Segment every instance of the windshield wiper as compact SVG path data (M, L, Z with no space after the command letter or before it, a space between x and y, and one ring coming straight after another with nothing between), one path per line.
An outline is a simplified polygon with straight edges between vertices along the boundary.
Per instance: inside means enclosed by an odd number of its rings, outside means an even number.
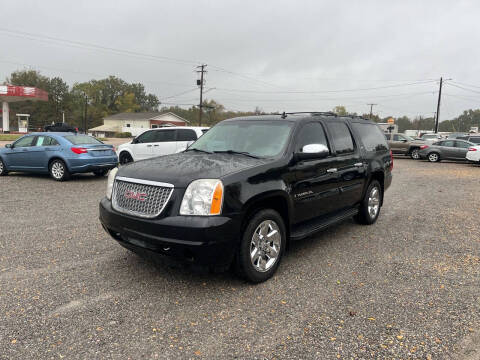
M212 152L205 150L203 150L195 148L189 148L184 151L186 152L191 151L195 151L205 153L212 154Z
M214 153L220 153L235 154L239 154L247 156L258 159L260 157L255 155L254 155L248 152L241 151L229 150L225 150L221 151L214 151Z

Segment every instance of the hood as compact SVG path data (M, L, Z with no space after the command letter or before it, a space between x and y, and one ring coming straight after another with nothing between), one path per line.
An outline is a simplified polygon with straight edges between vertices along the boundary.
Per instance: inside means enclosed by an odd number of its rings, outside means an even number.
M227 175L254 167L262 165L271 160L257 159L238 154L206 154L191 152L183 152L149 159L136 162L120 167L117 176L121 176L146 180L170 183L176 187L183 188L187 186L192 181L198 179L219 179Z

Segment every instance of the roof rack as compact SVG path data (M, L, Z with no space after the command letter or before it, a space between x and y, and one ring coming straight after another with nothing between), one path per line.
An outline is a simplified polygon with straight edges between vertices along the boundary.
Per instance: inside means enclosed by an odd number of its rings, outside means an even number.
M283 115L288 115L301 114L305 114L320 115L333 116L337 117L337 114L333 113L335 112L330 112L312 111L305 111L301 112L291 112L285 113L284 111Z

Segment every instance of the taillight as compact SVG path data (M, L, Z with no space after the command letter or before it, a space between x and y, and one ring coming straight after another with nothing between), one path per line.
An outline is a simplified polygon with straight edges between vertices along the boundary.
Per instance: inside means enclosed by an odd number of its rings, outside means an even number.
M73 147L72 146L71 151L77 154L83 154L88 152L89 151L85 148L79 147Z
M469 148L468 151L477 151L477 149L472 147L473 148Z
M391 149L390 151L390 171L394 170L393 169L393 154Z
M428 145L422 145L420 146L420 150L421 150L425 149L429 147Z

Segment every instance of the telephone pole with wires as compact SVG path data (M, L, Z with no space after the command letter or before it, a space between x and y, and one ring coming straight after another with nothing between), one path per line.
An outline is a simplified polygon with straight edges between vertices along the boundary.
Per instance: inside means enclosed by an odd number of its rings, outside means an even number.
M197 79L197 86L200 86L200 94L199 113L199 126L201 126L202 119L203 105L203 96L204 78L204 74L208 71L204 70L207 65L208 64L203 64L196 67L201 69L196 72L200 74L200 79Z
M379 104L370 103L368 104L366 104L370 106L370 114L369 119L372 120L373 110L373 106L375 106Z
M439 92L438 96L437 109L435 119L435 127L434 132L437 133L438 133L439 118L440 114L441 96L443 80L442 76L440 79Z

